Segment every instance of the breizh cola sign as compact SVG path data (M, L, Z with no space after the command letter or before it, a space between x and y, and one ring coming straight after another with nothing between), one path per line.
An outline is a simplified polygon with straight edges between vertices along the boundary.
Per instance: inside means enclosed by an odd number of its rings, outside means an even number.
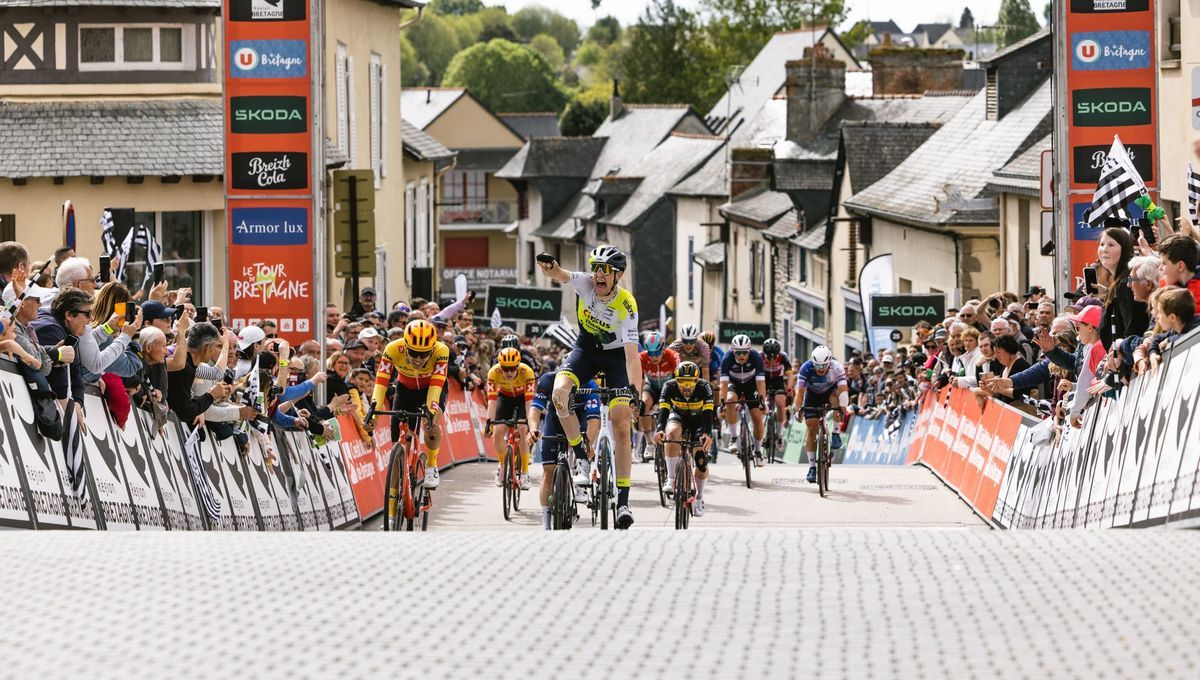
M924 320L934 324L945 319L945 296L937 294L899 294L895 295L871 295L871 322L874 327L908 327Z
M497 308L503 320L544 321L555 322L561 318L562 296L561 290L498 285L489 285L487 289L487 300L486 313L489 318Z

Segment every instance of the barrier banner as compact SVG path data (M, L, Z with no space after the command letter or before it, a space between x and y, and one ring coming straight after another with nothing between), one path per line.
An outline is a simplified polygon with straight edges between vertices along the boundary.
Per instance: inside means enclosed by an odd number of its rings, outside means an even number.
M1177 443L1173 445L1168 442L1165 446L1178 450L1179 462L1175 470L1176 482L1170 497L1166 517L1181 517L1200 508L1200 486L1197 482L1200 469L1200 446L1194 445L1200 438L1200 423L1197 415L1200 410L1200 380L1184 380L1178 398L1178 406L1175 410L1172 422L1168 429L1174 436ZM1187 359L1181 373L1188 376L1195 376L1200 369L1200 351L1193 350L1187 353ZM1192 445L1183 445L1186 441Z
M916 425L917 413L909 411L898 419L883 417L869 419L858 416L853 417L849 425L849 431L842 437L846 443L844 449L839 453L842 457L841 464L900 465L905 464L909 449L911 434Z
M97 493L95 497L101 513L104 528L111 530L133 530L138 528L130 494L119 458L118 448L109 427L110 420L103 402L97 395L85 394L84 417L88 429L87 436L83 437L89 474Z
M967 390L954 389L954 417L957 423L957 430L953 442L949 447L945 470L948 484L966 498L974 498L965 489L968 484L973 488L977 485L977 479L970 476L967 472L967 461L975 444L976 432L983 420L983 414L977 399Z
M220 500L221 513L215 524L209 528L229 531L236 530L238 527L235 521L227 488L223 480L224 474L219 452L215 447L211 436L206 435L205 441L201 442L199 447L202 471L207 478L215 496Z
M448 462L458 462L478 459L480 448L478 448L475 430L472 420L472 412L471 395L466 394L457 380L449 379L446 383L448 395L441 423L443 431L443 441L439 461L440 467ZM483 422L486 421L486 410Z
M138 426L138 420L131 413L124 428L117 427L115 421L112 425L113 444L117 451L117 457L122 467L133 506L136 521L139 530L166 530L166 523L157 484L152 472L149 457L142 449L142 443L145 439Z
M9 404L15 400L8 382L0 382L0 391L6 405L0 409L0 527L28 529L34 527L31 506L25 493L20 470L21 466L20 453L14 436Z
M386 470L386 460L380 465L374 441L363 441L357 425L353 417L341 414L338 418L341 435L338 445L348 473L349 481L359 517L369 518L384 508L384 489ZM385 432L385 438L391 435Z
M908 449L905 464L911 465L916 463L921 458L928 434L930 430L935 406L936 394L928 391L921 400L918 411L917 419L912 434L912 442Z
M148 446L147 455L151 462L168 528L172 530L204 530L204 525L190 479L184 468L182 442L178 426L173 422L168 422L161 432L155 432L150 414L135 408L132 416L137 418L139 430L143 435Z
M345 529L359 524L360 518L348 477L348 471L337 443L330 442L321 447L323 462L328 461L329 465L323 465L327 473L327 478L336 492L342 520L341 524L335 524L334 529Z
M267 465L266 454L256 437L251 436L249 453L242 458L243 468L246 472L249 480L249 487L259 519L261 529L269 531L283 531L283 518L274 494L271 489L270 472Z
M475 445L470 456L465 456L462 460L466 462L477 460L498 460L493 451L491 446L486 443L482 436L482 424L486 422L487 412L486 396L482 390L476 389L471 391L469 402L474 419L473 423L478 423L479 427L475 428L474 437Z
M31 501L34 525L38 528L69 528L71 524L58 469L58 462L62 455L61 445L44 439L37 434L33 422L32 406L28 401L7 403L3 411L5 426L13 443L13 451L20 451L19 466L27 496ZM3 379L10 384L13 391L26 389L18 375L6 374Z
M318 488L311 468L311 461L306 461L299 453L293 433L276 433L276 440L280 454L284 460L284 468L290 471L287 477L287 487L299 514L302 527L305 531L331 530L328 512L324 505L323 497Z
M1005 477L1012 457L1012 449L1022 423L1022 415L1015 410L1003 406L995 402L991 402L985 407L985 417L983 434L977 436L977 441L982 441L987 448L976 446L976 456L982 460L982 468L978 472L978 483L969 491L975 507L985 516L989 517L993 516L1000 491L1001 484ZM993 417L986 417L989 410Z

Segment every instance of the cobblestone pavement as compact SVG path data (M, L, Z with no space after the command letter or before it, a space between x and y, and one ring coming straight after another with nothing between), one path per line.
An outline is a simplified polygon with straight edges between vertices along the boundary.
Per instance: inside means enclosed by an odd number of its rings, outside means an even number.
M894 678L1197 677L1200 655L1195 639L1200 593L1194 567L1200 560L1200 533L1163 531L1019 532L876 528L800 529L744 528L700 531L558 532L441 531L424 534L150 534L29 532L0 534L0 592L4 592L4 635L0 637L0 677L403 678L757 678L769 677Z

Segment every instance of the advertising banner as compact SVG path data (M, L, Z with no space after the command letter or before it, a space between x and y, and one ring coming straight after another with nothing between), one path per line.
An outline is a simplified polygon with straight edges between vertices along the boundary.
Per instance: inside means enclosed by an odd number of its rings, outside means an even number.
M908 328L922 321L939 322L945 318L945 296L938 294L898 294L896 295L872 295L870 307L871 322L874 327L895 328Z
M487 292L486 317L491 317L497 309L504 321L514 320L555 322L561 318L562 296L561 290L497 285L488 285Z
M767 339L771 337L771 326L767 323L758 323L727 320L718 320L717 325L717 343L727 345L732 342L733 338L741 333L748 336L754 345L760 345Z
M224 12L225 184L228 228L229 320L234 328L272 319L278 324L279 335L295 345L313 336L314 298L313 196L319 184L313 176L312 80L314 47L310 43L311 21L307 0L225 0Z
M868 354L875 355L880 349L894 349L897 343L891 339L890 329L886 327L877 327L873 322L872 297L879 295L889 295L895 292L895 279L892 254L885 254L874 257L865 264L859 274L859 284L860 302L867 327Z
M337 418L341 432L340 449L346 467L353 496L359 515L367 519L384 508L384 490L387 459L380 466L373 441L364 441L355 420L350 415L342 415ZM390 450L390 441L388 447L385 451Z

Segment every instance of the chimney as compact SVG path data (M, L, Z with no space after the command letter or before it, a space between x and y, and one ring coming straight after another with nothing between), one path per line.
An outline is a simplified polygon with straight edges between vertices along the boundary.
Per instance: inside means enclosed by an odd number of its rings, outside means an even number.
M786 62L787 128L787 139L796 142L803 142L813 139L824 125L838 110L845 101L845 64L832 58L827 48L819 43L813 47L804 49L804 59Z
M610 119L615 121L623 114L624 108L622 99L619 90L619 80L613 79L613 90L610 102Z
M729 173L730 187L729 195L732 200L749 191L759 188L770 188L770 174L773 157L773 150L769 148L731 148L730 153L730 169Z
M869 58L872 67L873 95L920 94L933 90L958 90L964 87L963 63L966 53L960 49L924 48L895 48L889 49L877 48L870 51Z

